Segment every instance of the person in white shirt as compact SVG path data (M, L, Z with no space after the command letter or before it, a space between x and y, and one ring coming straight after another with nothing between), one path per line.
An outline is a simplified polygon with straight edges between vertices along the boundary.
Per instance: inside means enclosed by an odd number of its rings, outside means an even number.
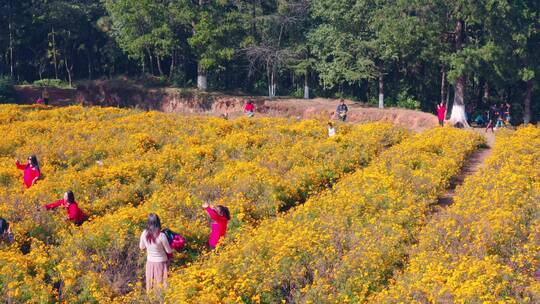
M335 128L331 122L328 122L328 136L331 137L335 136L336 135L336 131Z
M146 271L146 285L147 293L153 289L166 286L168 267L168 258L167 254L171 254L172 250L165 234L161 232L161 225L159 217L156 214L152 213L148 216L147 227L141 234L139 246L141 250L146 249L147 254Z

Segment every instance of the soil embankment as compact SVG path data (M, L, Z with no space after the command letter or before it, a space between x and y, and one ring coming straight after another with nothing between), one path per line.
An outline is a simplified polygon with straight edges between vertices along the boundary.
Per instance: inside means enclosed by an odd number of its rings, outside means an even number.
M325 119L332 119L336 108L338 104L338 100L324 99L319 98L308 100L301 99L281 98L270 100L264 97L225 95L227 94L200 92L196 90L172 88L149 88L130 81L120 79L109 81L90 81L79 84L76 89L68 89L48 88L52 105L59 106L73 104L135 108L187 114L220 115L227 113L231 117L242 115L243 105L248 98L255 102L257 115L268 116L310 118L321 117ZM375 108L365 107L364 104L347 101L349 107L348 122L359 122L385 121L415 130L423 130L434 126L438 123L436 117L432 114L411 110L392 108L383 110ZM34 102L41 94L42 88L33 86L16 86L16 90L20 103L28 104Z

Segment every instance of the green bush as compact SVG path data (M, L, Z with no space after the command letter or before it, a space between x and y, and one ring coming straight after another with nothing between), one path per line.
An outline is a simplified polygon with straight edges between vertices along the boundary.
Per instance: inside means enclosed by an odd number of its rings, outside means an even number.
M33 85L38 86L43 86L61 88L71 88L71 86L66 82L60 79L40 79L42 80L37 80L33 82Z
M0 103L4 103L13 102L15 101L15 91L13 87L13 83L10 77L5 76L1 76L0 79Z

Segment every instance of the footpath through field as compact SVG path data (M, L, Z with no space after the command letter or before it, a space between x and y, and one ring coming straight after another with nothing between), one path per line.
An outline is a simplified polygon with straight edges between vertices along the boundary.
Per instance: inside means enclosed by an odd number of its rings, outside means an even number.
M455 189L463 183L467 177L472 175L477 172L484 162L491 154L492 148L495 143L495 134L492 132L485 132L483 128L474 128L473 130L478 133L484 136L487 142L487 146L478 150L470 156L458 175L452 180L450 186L445 194L439 197L437 207L446 207L453 204L454 202Z

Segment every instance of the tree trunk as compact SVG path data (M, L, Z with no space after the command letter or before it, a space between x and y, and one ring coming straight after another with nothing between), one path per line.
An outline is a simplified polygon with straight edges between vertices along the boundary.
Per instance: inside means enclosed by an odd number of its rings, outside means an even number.
M382 72L379 76L378 83L379 93L378 98L379 96L379 103L378 105L380 109L384 108L384 80Z
M163 76L164 75L161 65L161 58L158 56L156 56L156 60L158 69L160 76Z
M173 77L174 73L175 63L176 51L173 51L172 58L171 56L171 61L169 73L169 79L170 81Z
M59 79L58 72L57 57L55 35L54 27L52 27L52 38L53 56L53 62L55 73L55 79Z
M487 104L489 101L490 95L489 88L489 84L486 80L483 90L484 88L483 96L482 100L484 104Z
M307 68L305 72L304 85L304 99L309 99L309 85L308 78L309 72Z
M445 102L446 98L445 96L446 92L446 72L444 67L442 68L441 79L440 96L440 102L443 103Z
M453 103L451 115L449 120L450 124L456 126L469 127L466 117L464 96L465 96L466 79L465 75L460 75L457 79L454 88L454 103ZM456 26L455 32L456 34L455 39L455 43L456 51L460 51L463 47L464 39L464 20L458 20Z
M151 51L147 48L146 48L149 58L149 63L150 71L151 75L154 75L154 68L153 57Z
M13 53L13 47L14 49L13 41L13 31L11 5L11 0L10 2L9 19L8 23L9 35L9 46L10 66L10 75L12 79L14 76L14 72Z
M525 93L524 106L524 112L523 116L524 124L529 124L531 120L531 102L533 87L533 81L532 79L527 81L526 94Z
M72 67L73 66L69 67L67 58L65 58L64 63L65 63L65 67L67 74L68 78L69 86L72 87Z
M207 78L206 73L199 63L197 68L198 72L197 81L197 87L199 90L206 91L207 89Z

